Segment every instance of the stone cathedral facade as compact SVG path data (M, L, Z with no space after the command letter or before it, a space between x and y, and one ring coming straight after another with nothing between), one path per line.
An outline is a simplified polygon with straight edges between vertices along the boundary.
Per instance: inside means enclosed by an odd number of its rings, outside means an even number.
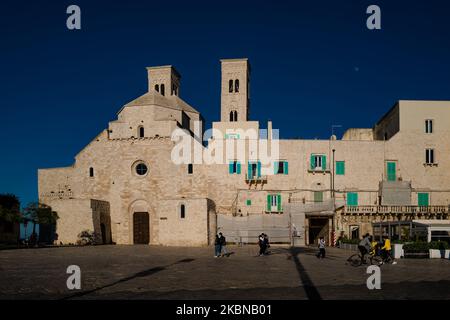
M113 121L78 153L73 164L62 168L40 169L38 173L39 202L50 205L61 216L57 224L58 242L76 243L78 235L83 230L95 231L103 243L187 246L209 245L218 229L252 238L278 224L280 242L285 242L293 236L301 237L301 244L310 244L323 234L331 244L338 233L357 238L371 229L371 222L422 219L448 219L450 199L450 101L399 101L371 128L349 128L339 140L334 136L327 140L279 139L272 134L272 122L268 122L264 135L268 141L278 139L279 153L270 166L271 174L263 174L257 154L246 149L246 160L223 157L223 163L207 164L197 162L178 164L171 160L175 143L171 134L177 129L183 129L191 135L197 148L207 150L214 142L247 139L235 133L242 129L263 132L258 121L250 121L250 65L247 59L221 59L221 120L212 124L214 129L222 133L209 137L208 143L202 143L203 119L199 111L181 99L181 76L172 66L148 67L148 92L126 104L118 111L117 120ZM259 106L252 106L252 111L257 112Z

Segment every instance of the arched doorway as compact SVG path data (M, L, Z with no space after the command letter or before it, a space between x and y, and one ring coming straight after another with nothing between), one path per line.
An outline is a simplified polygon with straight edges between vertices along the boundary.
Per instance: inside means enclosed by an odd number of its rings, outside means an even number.
M150 231L149 220L149 216L148 212L134 212L133 217L133 243L136 244L149 244L150 240L150 234L149 229Z

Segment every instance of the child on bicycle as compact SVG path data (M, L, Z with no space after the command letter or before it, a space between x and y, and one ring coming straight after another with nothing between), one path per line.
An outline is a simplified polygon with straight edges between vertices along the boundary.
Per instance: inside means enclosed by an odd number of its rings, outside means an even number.
M372 237L370 237L371 247L371 248L370 252L369 252L371 256L377 256L378 254L378 250L379 250L378 246L378 242Z

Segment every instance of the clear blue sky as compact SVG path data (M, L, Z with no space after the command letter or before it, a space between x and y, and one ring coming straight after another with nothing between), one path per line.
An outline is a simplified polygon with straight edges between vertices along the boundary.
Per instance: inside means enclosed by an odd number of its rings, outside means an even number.
M203 114L209 128L211 121L219 120L220 96L220 77L219 58L249 57L252 65L251 119L266 122L270 117L282 138L329 138L332 123L342 125L339 136L346 127L371 127L398 99L423 99L450 100L450 25L448 21L450 6L449 1L308 1L132 1L2 1L0 27L0 66L1 120L0 193L9 192L18 194L23 204L37 199L37 168L71 165L76 154L116 117L116 113L124 104L147 91L146 66L174 64L182 75L181 96ZM82 12L82 31L69 31L66 27L66 7L71 4L80 5ZM382 30L372 32L366 28L366 7L377 3L382 9Z

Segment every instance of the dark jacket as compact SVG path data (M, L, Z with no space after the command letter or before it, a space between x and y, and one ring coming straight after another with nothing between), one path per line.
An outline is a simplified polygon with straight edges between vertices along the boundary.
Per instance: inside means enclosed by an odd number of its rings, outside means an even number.
M216 235L215 240L215 245L220 245L221 243L221 238L220 240L219 236Z
M226 238L222 235L219 239L219 244L222 246L226 246Z

